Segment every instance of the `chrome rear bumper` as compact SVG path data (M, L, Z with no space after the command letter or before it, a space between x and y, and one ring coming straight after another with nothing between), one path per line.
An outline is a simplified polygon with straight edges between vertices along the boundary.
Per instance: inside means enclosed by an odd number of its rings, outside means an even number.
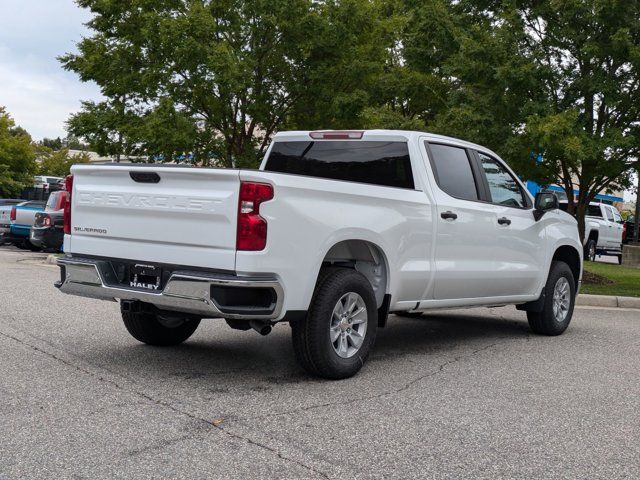
M206 317L219 317L235 319L255 319L270 320L278 318L282 310L283 298L283 289L277 279L264 277L244 277L185 270L173 271L162 291L144 291L114 284L108 281L108 261L71 257L64 257L57 260L58 265L62 268L62 279L55 284L63 293L86 297L114 301L119 300L136 300L154 305L160 309L194 314ZM229 307L221 307L211 296L212 286L251 288L264 288L273 290L275 300L266 313L264 308L257 309L255 313L246 308L240 313L229 313Z

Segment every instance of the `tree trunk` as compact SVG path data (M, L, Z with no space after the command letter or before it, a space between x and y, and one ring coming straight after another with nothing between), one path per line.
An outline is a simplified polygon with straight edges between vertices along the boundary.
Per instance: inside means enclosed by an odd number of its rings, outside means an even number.
M585 228L586 226L585 217L587 209L587 204L581 203L577 203L575 210L575 217L578 223L578 228L579 236L584 245L585 235Z
M634 235L633 242L637 244L640 243L640 166L637 170L637 182L636 203L634 221Z

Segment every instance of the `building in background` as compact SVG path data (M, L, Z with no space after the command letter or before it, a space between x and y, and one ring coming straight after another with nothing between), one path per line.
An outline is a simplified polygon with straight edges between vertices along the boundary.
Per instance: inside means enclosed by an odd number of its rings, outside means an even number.
M567 201L565 189L557 185L547 185L543 186L533 181L529 180L526 182L526 186L529 192L534 196L541 190L550 191L556 193L560 201ZM605 193L598 193L594 199L595 202L605 203L611 205L623 204L624 200L622 191L615 191L609 194ZM574 188L574 195L577 197L579 190Z

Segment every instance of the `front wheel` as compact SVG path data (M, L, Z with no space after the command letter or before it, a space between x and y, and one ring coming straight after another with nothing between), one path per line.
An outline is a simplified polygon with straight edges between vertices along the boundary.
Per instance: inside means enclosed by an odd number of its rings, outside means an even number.
M356 374L364 364L375 341L377 325L377 313L375 297L369 281L360 273L354 270L345 268L332 268L321 273L307 316L292 323L292 337L295 355L300 364L311 374L330 379L341 379L350 377Z
M595 262L596 258L596 252L597 246L595 240L591 239L587 242L587 244L585 248L585 260L592 261L590 262Z
M562 334L567 328L571 320L575 302L576 291L575 282L572 271L566 263L559 261L553 261L551 267L550 272L544 289L545 297L543 308L541 312L527 312L528 321L532 331L538 334L554 336Z
M180 344L189 338L195 331L199 325L200 319L165 318L155 313L149 312L137 312L125 311L121 309L122 319L127 330L134 338L143 343L155 346L171 346Z

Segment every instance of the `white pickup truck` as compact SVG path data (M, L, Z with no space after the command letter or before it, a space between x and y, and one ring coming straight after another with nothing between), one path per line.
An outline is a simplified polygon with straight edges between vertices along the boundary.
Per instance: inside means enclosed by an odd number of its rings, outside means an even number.
M56 285L65 293L121 302L123 322L134 338L151 345L175 345L188 339L203 318L225 318L232 328L268 333L275 322L290 322L296 358L309 373L328 378L348 378L362 367L373 345L377 329L385 326L389 313L418 312L439 308L514 305L527 312L531 329L540 334L559 335L570 322L581 275L582 248L574 218L559 209L555 194L541 193L533 200L517 177L497 155L484 147L447 137L418 132L375 130L371 131L295 131L276 134L259 170L210 169L138 164L74 166L67 190L72 193L65 216L64 257L59 260L61 279Z
M601 203L592 202L588 205L585 217L585 234L583 243L585 260L595 261L596 255L609 255L616 256L620 265L622 262L622 250L624 223L620 214L617 209L610 205ZM565 202L561 202L560 207L563 211L567 211L569 205Z
M623 221L620 214L617 209L610 205L598 203L592 203L588 206L585 221L585 257L591 261L595 261L596 255L615 255L618 259L618 263L622 264Z

